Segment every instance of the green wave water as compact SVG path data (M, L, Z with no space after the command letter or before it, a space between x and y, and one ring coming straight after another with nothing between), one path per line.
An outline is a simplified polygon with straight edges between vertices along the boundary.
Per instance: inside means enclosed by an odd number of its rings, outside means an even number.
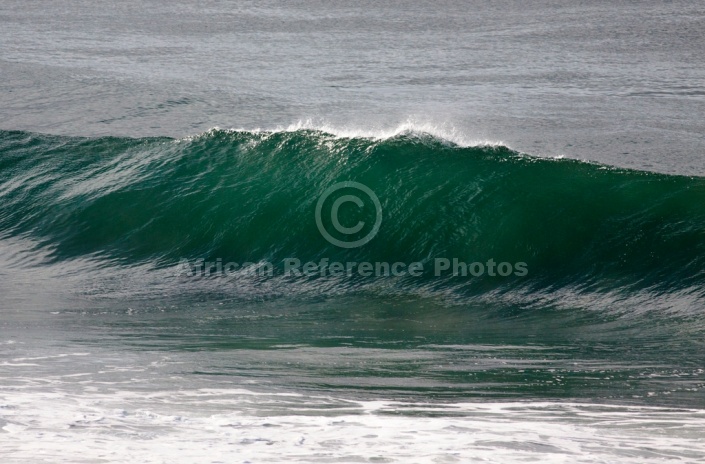
M349 279L341 285L352 292L373 281L404 292L444 295L457 300L490 293L520 295L527 301L567 289L588 298L609 295L681 295L680 306L701 307L705 292L705 179L626 170L566 159L544 159L523 155L503 146L461 146L428 134L409 132L386 138L342 137L316 130L264 132L214 130L188 139L72 138L17 132L0 132L0 237L30 238L54 263L85 257L111 265L169 268L185 258L239 262L271 262L279 269L288 258L310 261L422 262L429 270L438 257L468 262L525 262L527 275L468 277L427 273L418 278L373 277ZM343 181L356 181L370 188L379 199L384 216L378 233L367 245L352 249L339 248L324 239L315 222L316 203L326 188ZM355 225L357 215L372 225L374 210L340 207L341 221ZM328 279L307 279L306 288L329 285Z

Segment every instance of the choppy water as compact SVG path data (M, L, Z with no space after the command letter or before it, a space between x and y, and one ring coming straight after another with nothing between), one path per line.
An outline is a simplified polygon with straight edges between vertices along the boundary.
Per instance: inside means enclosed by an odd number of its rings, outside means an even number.
M698 2L531 3L501 2L288 3L154 2L103 5L62 1L49 4L4 2L0 7L0 451L3 462L292 462L698 462L705 459L705 313L705 203L703 21L705 10ZM345 182L335 195L348 194L348 203L337 204L342 229L334 223L332 187ZM372 200L351 181L367 186L378 201L353 206L350 195ZM291 259L314 265L306 275L286 272ZM359 248L335 245L367 238ZM364 272L364 261L383 270ZM401 272L383 271L398 262Z

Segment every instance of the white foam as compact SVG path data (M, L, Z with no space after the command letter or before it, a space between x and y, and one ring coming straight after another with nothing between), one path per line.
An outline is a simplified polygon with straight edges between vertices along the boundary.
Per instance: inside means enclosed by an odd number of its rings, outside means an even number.
M471 138L450 124L437 124L408 119L392 127L372 127L340 126L329 124L325 122L319 122L308 119L299 121L284 128L277 128L278 131L316 130L335 135L340 138L367 138L377 140L384 140L401 135L421 135L425 134L430 135L437 139L447 141L463 147L486 146L498 146L505 145L503 142L477 139Z
M228 132L248 132L258 134L290 132L305 130L320 131L340 139L361 138L376 140L386 140L401 135L414 135L418 136L429 135L439 140L463 147L506 146L504 142L473 138L449 124L437 124L429 122L418 121L410 118L393 126L373 126L365 127L357 125L339 125L311 119L301 120L286 126L278 126L271 128L239 128L223 129L219 127L215 127L201 134L182 138L180 141L186 141L211 134L217 131Z
M0 408L0 454L15 462L135 462L152 463L175 462L479 462L508 463L521 462L570 463L605 462L640 463L653 459L658 462L669 460L689 461L705 454L705 411L547 402L501 402L445 404L374 401L359 402L320 396L309 397L296 393L271 393L225 388L158 391L121 390L98 393L33 387L4 392L5 402Z

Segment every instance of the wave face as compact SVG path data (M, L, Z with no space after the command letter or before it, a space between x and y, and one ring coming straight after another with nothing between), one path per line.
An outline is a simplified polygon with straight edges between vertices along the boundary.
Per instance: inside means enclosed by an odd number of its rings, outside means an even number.
M117 266L150 265L155 269L172 267L182 259L221 259L225 262L271 262L278 265L288 258L310 261L422 262L431 267L435 258L456 258L463 262L525 262L528 275L463 277L425 275L420 278L356 278L344 284L355 290L369 281L384 281L400 290L443 293L458 298L489 294L522 294L527 300L569 289L576 295L681 295L700 306L705 295L705 179L626 170L572 160L528 157L503 146L461 146L425 133L403 132L387 138L342 137L311 129L264 132L213 130L189 139L72 138L0 131L0 237L30 239L51 263L86 258ZM355 248L340 248L323 239L315 221L316 202L331 185L351 180L368 186L377 196L384 216L378 233L368 244ZM340 207L341 221L357 212L349 205Z

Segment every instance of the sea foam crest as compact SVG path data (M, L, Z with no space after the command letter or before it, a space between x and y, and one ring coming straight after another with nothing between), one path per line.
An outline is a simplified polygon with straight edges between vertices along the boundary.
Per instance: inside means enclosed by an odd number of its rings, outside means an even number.
M332 135L337 138L345 139L362 138L374 140L384 140L404 135L411 136L429 136L439 141L462 147L488 147L507 146L504 142L471 138L453 126L446 124L436 124L429 122L421 122L409 119L394 126L378 126L364 127L352 125L338 125L306 118L285 126L277 126L273 128L239 128L223 129L219 127L215 127L201 134L194 136L186 137L180 140L189 140L203 136L207 136L217 132L247 132L255 134L268 133L295 132L305 130L317 131Z

